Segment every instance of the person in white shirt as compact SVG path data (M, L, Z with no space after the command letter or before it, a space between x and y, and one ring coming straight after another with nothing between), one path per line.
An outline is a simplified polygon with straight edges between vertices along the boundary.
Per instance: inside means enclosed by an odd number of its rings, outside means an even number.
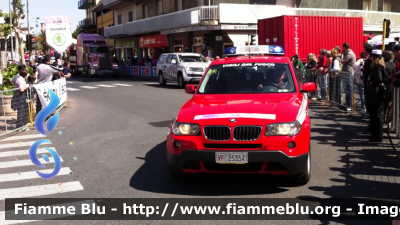
M338 73L340 69L340 62L341 60L339 56L339 52L337 48L333 48L331 51L331 55L333 59L331 64L329 70L332 74L334 81L333 85L332 86L334 87L332 91L331 89L332 95L332 99L329 99L339 104L341 104L341 77L336 75L337 71Z
M25 126L29 121L29 113L27 99L27 90L29 86L26 81L28 74L27 70L25 68L20 71L19 76L16 80L15 85L15 87L20 90L15 91L13 98L13 110L17 110L17 117L16 128L19 128Z
M16 84L16 82L20 75L19 74L19 73L15 75L10 81L12 84L13 85L15 86ZM27 68L26 67L22 65L19 65L17 69L18 69L19 72L23 69Z

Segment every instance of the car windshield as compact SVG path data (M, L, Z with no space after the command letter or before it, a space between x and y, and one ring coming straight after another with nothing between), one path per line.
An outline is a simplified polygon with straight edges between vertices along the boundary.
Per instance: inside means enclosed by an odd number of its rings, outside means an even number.
M295 92L296 90L293 77L288 64L276 63L239 63L235 64L227 64L211 66L200 85L198 92L200 94L230 94L253 93L284 93Z
M201 55L179 55L179 58L180 62L207 62L207 60Z
M90 49L91 53L108 53L108 48L106 47L91 47Z

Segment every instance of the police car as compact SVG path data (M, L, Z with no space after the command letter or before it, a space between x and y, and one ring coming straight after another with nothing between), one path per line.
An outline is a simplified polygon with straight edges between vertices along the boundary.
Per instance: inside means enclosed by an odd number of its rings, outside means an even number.
M169 170L174 179L181 179L192 173L243 173L287 175L294 184L305 185L310 179L310 119L307 112L308 108L307 92L315 92L316 88L314 83L300 83L295 74L290 59L284 56L282 47L277 46L241 46L226 49L224 53L227 57L213 62L207 69L197 87L191 84L186 85L185 92L194 96L183 105L176 118L171 121L167 137L167 150Z

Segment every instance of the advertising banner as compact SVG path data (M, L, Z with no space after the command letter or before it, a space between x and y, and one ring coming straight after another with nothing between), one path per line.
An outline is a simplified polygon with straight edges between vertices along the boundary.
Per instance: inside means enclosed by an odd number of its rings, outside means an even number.
M152 67L148 66L142 66L141 69L141 76L151 76L152 74Z
M153 36L149 36L141 37L139 39L139 47L142 48L146 48L163 47L167 47L168 45L167 35L151 35Z
M158 73L157 68L155 65L153 68L153 75L152 73L153 77L158 77Z
M58 53L62 54L72 43L72 39L71 26L70 16L52 16L50 17L44 17L45 23L46 29L45 27L46 35L46 41L48 45L55 49Z
M138 66L131 66L130 69L130 75L139 76L140 76L140 67Z
M66 79L62 78L57 80L40 84L37 84L33 85L40 100L43 108L47 107L50 101L50 96L49 89L53 91L59 98L60 100L60 104L59 106L66 102L67 98Z
M129 66L121 66L120 69L120 73L127 75L128 75L130 71L129 70Z

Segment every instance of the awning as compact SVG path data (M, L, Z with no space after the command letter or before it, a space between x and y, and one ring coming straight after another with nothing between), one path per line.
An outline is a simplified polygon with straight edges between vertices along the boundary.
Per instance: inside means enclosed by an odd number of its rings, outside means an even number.
M234 34L228 33L228 35L235 47L236 46L245 46L248 41L248 35L246 34ZM258 37L256 34L255 41L256 39L255 44L256 46L258 43Z

